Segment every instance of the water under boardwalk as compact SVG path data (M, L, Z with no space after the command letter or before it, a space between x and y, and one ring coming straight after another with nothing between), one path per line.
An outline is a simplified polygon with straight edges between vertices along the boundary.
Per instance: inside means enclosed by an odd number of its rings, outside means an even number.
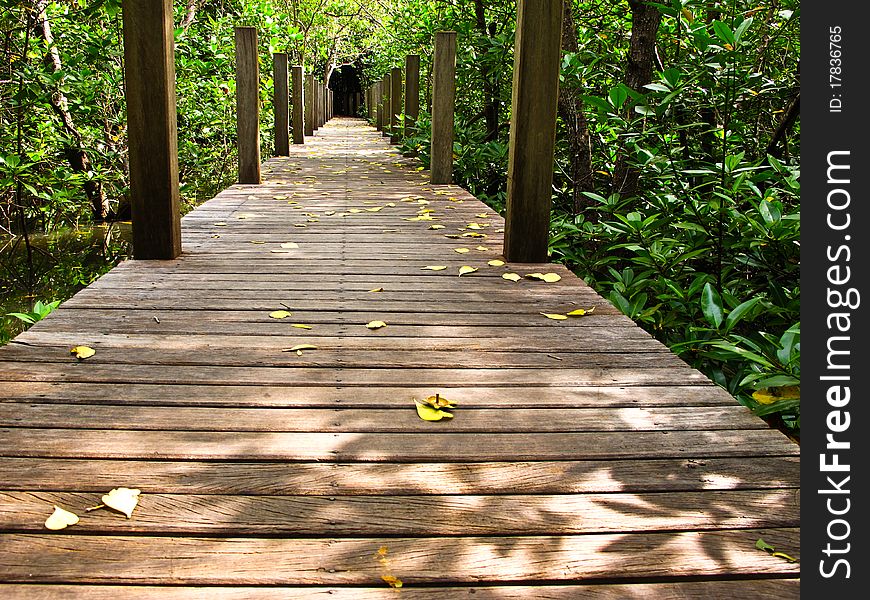
M110 598L137 584L136 596L213 597L382 598L401 580L405 598L523 598L578 598L594 590L602 597L796 597L800 566L755 548L758 538L799 558L799 448L653 339L561 265L488 264L501 258L503 219L457 186L437 186L360 119L334 119L288 157L266 161L263 185L235 185L183 218L184 253L177 261L126 261L0 351L0 576L6 596ZM437 393L458 403L453 419L430 423L417 417L413 402ZM130 519L99 506L102 495L119 486L142 490ZM79 523L55 533L43 527L55 504L79 515ZM77 344L93 347L96 355L79 361L68 350ZM591 314L554 321L543 315L595 308ZM561 275L554 283L523 277L535 272Z

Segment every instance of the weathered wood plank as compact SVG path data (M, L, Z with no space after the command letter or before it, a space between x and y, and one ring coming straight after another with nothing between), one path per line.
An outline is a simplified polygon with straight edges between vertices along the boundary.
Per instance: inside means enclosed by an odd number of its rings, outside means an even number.
M526 536L522 537L311 539L194 538L123 536L110 537L33 534L0 534L0 579L6 582L136 583L140 584L383 585L382 575L391 574L408 585L457 582L476 583L507 581L572 581L600 578L618 579L735 576L797 576L800 567L755 549L755 542L760 536L778 548L791 549L798 547L798 530L789 528L735 531L607 534L588 536ZM42 569L35 572L31 559L38 553ZM385 546L385 557L377 552Z
M259 110L259 70L257 32L256 27L235 27L236 105L238 148L238 175L239 183L248 184L257 184L261 183L260 158Z
M708 600L712 597L737 598L794 599L800 596L800 583L798 579L770 579L772 580L699 581L657 583L605 584L594 582L588 585L522 585L439 587L403 587L401 593L404 600L440 600L454 598L467 598L472 593L477 600L575 600L579 598L629 600L642 599L669 600ZM220 600L249 600L253 597L267 599L293 600L306 599L323 600L394 600L397 591L389 588L335 587L227 587L136 586L136 597L145 600L156 598L163 600L199 600L204 597ZM99 600L116 600L129 591L128 587L105 585L45 585L21 584L1 586L0 590L12 597L24 597L39 600L65 600L76 596Z
M267 408L251 409L109 406L50 404L45 405L0 403L0 427L73 428L92 429L97 422L102 429L213 431L332 432L432 432L432 425L418 418L411 400L400 408L362 411L350 408L316 409L310 408L288 409ZM723 407L661 408L551 409L529 408L460 408L456 418L442 429L457 432L563 432L752 429L767 429L766 423L741 406Z
M410 536L415 537L487 535L569 535L651 531L689 531L796 526L799 522L799 495L796 489L780 490L713 491L642 494L635 493L552 495L368 496L253 496L143 494L130 521L107 509L85 514L84 509L101 504L101 493L0 492L0 531L44 533L44 521L56 505L84 516L69 532L78 534L207 535L219 534L233 537L271 535L313 536L317 537Z
M433 433L291 433L97 430L0 428L0 455L12 457L208 460L249 459L307 461L413 462L431 460L435 457L447 457L454 462L529 460L595 460L625 458L679 458L755 456L766 453L798 453L797 448L783 446L783 435L775 431L753 430L751 447L742 430L634 432L629 436L622 432L505 434L481 433L441 433L449 428L435 425Z
M705 385L672 386L665 389L659 386L611 387L594 386L580 387L551 385L547 382L537 386L526 386L519 390L513 390L513 383L501 387L478 385L462 387L454 383L425 387L412 382L401 388L394 383L372 387L356 387L339 384L334 386L286 386L221 384L217 385L165 384L142 382L134 386L120 387L112 383L70 382L62 379L56 382L4 381L0 402L54 402L68 404L101 404L232 407L288 407L329 408L343 406L374 409L406 406L410 398L428 397L436 391L466 407L536 407L541 408L668 407L735 406L734 399L717 386Z
M301 495L412 495L445 494L555 494L622 492L646 492L798 488L800 481L800 459L796 456L767 455L756 457L585 461L439 462L409 463L297 463L243 462L218 462L62 459L5 457L0 463L0 489L24 491L69 491L102 493L125 482L138 486L147 493L190 494Z

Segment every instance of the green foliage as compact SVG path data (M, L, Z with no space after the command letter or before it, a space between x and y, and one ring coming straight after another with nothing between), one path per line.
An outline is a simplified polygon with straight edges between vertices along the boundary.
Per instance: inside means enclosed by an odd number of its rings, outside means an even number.
M57 300L46 304L39 300L34 303L33 309L29 313L13 312L7 313L6 316L10 316L18 319L28 325L32 325L41 320L57 308L61 301Z

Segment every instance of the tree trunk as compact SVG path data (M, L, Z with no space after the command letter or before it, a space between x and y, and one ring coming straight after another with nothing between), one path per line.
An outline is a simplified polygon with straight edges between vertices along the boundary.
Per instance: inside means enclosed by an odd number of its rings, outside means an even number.
M64 129L72 143L67 143L64 148L64 155L74 172L86 173L92 170L91 163L84 149L83 137L77 128L68 107L68 100L59 89L55 89L50 95L50 105L60 119ZM45 60L46 66L56 73L63 70L59 52L54 44L54 40L46 10L51 0L37 0L33 6L36 33L43 39L48 50ZM90 204L94 221L104 221L114 216L100 182L87 179L82 186Z
M576 214L591 206L592 202L582 193L586 191L594 191L594 185L592 165L591 142L580 89L562 85L559 90L558 111L567 129L569 150L571 158L569 175L571 180L573 208ZM577 34L571 4L567 3L564 10L562 37L562 51L575 53L579 50Z
M187 30L195 20L197 11L203 0L187 0L187 3L185 15L179 26L183 31L187 31Z
M661 18L661 14L658 9L641 0L629 0L632 17L631 37L624 82L626 86L639 92L643 92L643 86L651 82L655 60L656 38ZM620 145L612 181L613 190L624 195L632 195L638 192L639 172L629 164L626 147Z
M498 85L493 80L491 70L486 63L482 62L480 68L481 75L483 82L484 106L483 112L486 124L486 130L485 141L491 141L496 139L499 131L499 111L500 105ZM494 35L494 28L488 28L486 23L483 0L474 0L474 7L477 27L481 34L490 37Z

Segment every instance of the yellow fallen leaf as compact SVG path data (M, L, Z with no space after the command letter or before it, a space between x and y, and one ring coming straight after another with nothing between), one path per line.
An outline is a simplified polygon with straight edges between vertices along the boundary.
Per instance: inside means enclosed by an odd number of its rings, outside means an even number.
M288 317L293 314L285 310L278 310L270 313L269 316L274 319L283 319Z
M352 208L347 211L350 213L358 213L362 212L362 209L354 208Z
M462 234L462 237L480 238L484 238L488 237L487 234L480 233L476 232L467 232Z
M445 418L453 418L453 414L449 412L431 407L424 403L421 402L414 400L418 416L425 421L439 421Z
M522 279L518 274L514 273L510 272L512 273L506 273L502 274L502 278L508 280L516 282L518 282Z
M384 208L381 206L379 207L377 207L367 208L366 211L371 212L378 212L382 210Z
M490 266L498 267L500 266L504 266L505 262L501 260L497 259L493 259L495 260L491 260L486 263Z
M282 349L282 352L297 352L297 354L301 355L302 350L312 350L317 349L317 346L309 344L302 344L291 347L293 348Z
M435 224L428 226L428 229L433 230L438 230L443 229L446 227L443 225Z
M383 292L384 290L383 286L378 288L376 288L369 290L370 293Z
M558 320L565 320L569 318L566 315L560 314L545 313L541 312L542 315L549 319Z
M801 397L800 392L800 386L790 385L792 386L784 386L760 389L752 393L752 398L762 404L769 404L781 400L797 399Z
M291 324L291 327L301 329L307 330L311 330L313 326L302 324Z
M462 254L467 253L470 251L468 248L454 248L453 250L454 252Z
M463 275L472 273L477 271L479 269L469 266L461 266L459 269L459 278Z
M131 518L133 511L137 505L139 500L140 490L122 487L113 489L107 494L102 496L101 500L104 505L125 514L127 518Z
M324 212L324 215L328 216L332 216L336 214L336 211L332 210L329 210Z
M87 346L75 346L70 349L70 353L74 355L78 360L83 360L95 355L96 351L94 349Z
M443 397L436 393L436 394L425 399L425 402L432 407L437 409L444 408L454 408L458 405L456 403Z
M482 246L478 246L475 248L479 251L487 251L489 250L488 247Z
M73 513L54 505L54 511L45 521L45 527L50 530L60 530L79 522L79 517Z
M442 271L448 268L447 266L437 265L435 266L426 266L421 269L422 270Z
M290 254L289 250L281 249L271 249L270 252L272 253L287 254L289 255Z
M213 223L213 226L223 227L227 226L227 223L225 222L215 222L217 223Z
M484 218L484 219L492 217L491 216L491 215L487 213L480 213L475 215L476 216L480 218Z
M288 249L292 249L297 248L299 247L298 243L292 242L287 242L280 244L281 248Z
M591 313L594 311L594 307L587 309L578 309L568 312L567 316L571 317L576 316L583 316Z
M267 243L265 241L255 240L251 240L250 243L255 244L263 244Z
M535 279L551 283L557 282L561 280L561 276L555 273L549 272L544 274L540 273L531 273L526 275L526 278Z
M376 320L375 321L371 321L365 325L369 330L374 330L382 328L387 326L387 324L383 321Z
M390 587L395 588L402 588L403 584L401 580L393 576L389 575L381 576L382 580L386 582Z
M307 227L307 225L302 223L298 223L294 224L294 227Z

